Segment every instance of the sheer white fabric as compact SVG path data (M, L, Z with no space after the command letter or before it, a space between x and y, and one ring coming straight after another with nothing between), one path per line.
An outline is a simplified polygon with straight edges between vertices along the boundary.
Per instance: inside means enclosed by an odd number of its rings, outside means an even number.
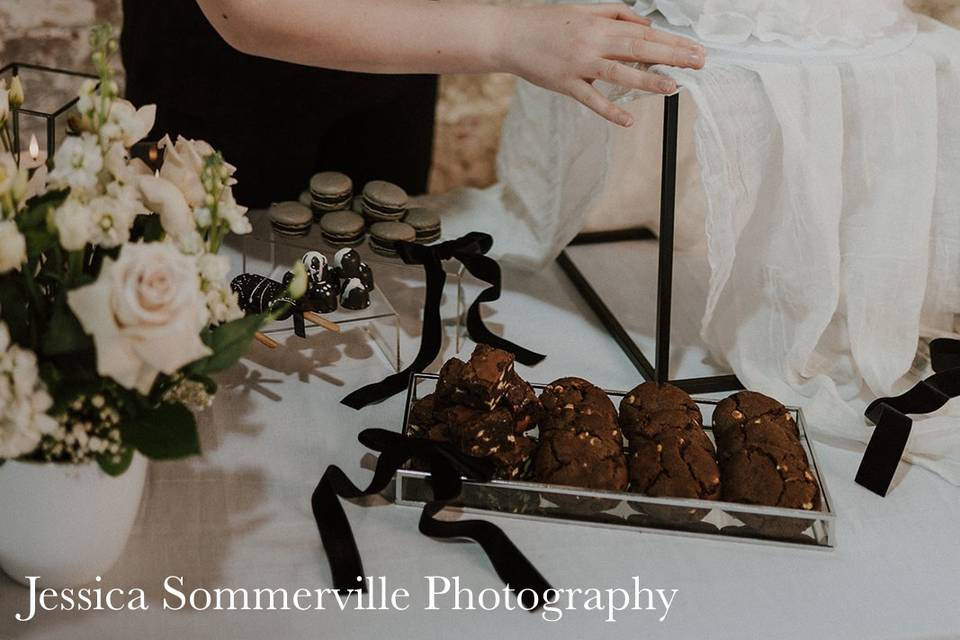
M803 406L821 435L866 443L871 433L861 415L870 399L900 391L915 381L923 338L953 334L954 314L960 312L960 101L960 32L924 18L912 44L893 55L854 57L831 63L753 61L744 57L713 55L703 72L662 68L682 85L678 247L689 247L704 239L711 270L702 337L714 356L731 367L747 386ZM521 83L505 126L496 188L450 195L449 232L479 227L496 235L495 249L504 258L533 268L547 263L579 230L656 223L662 100L631 94L621 100L637 117L638 125L629 132L606 124L567 99ZM917 419L907 458L960 484L960 403L952 402L937 416Z
M672 25L690 26L699 37L707 42L740 43L754 37L764 42L782 42L792 46L805 48L820 47L836 43L851 46L862 46L874 39L884 37L904 14L902 0L637 0L636 9L645 15L659 10Z

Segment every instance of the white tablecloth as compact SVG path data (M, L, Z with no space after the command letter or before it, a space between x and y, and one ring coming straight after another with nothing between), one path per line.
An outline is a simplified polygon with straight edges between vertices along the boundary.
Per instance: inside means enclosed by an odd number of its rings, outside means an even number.
M956 553L960 511L956 488L920 467L903 467L896 489L884 500L852 483L859 452L815 445L839 516L839 547L833 551L776 547L499 518L498 523L556 587L629 588L634 575L646 586L680 590L664 623L651 612L622 613L610 624L600 612L572 611L555 624L522 612L426 611L425 575L457 576L473 590L502 586L481 552L472 545L435 542L416 533L417 511L384 503L367 508L346 504L368 572L410 590L412 608L406 612L246 612L196 613L160 611L163 578L179 574L190 587L330 587L330 575L310 511L309 496L327 464L338 464L360 484L372 475L360 464L366 452L355 436L365 426L398 426L402 407L401 397L357 413L338 403L346 392L386 374L385 364L365 341L325 334L307 344L292 338L285 349L271 352L256 344L247 358L221 378L222 392L202 421L203 457L177 462L152 464L145 498L133 537L118 566L103 579L104 586L144 587L153 608L147 612L43 613L35 622L20 624L12 616L26 606L26 590L0 577L0 638L91 639L431 638L456 636L466 638L883 638L960 637L960 554ZM550 354L545 362L523 373L536 382L576 373L609 388L627 389L639 381L636 373L554 266L539 275L507 278L508 288L489 320L519 342ZM576 254L596 271L642 258L637 280L652 281L653 247L637 245ZM682 320L702 304L702 291L684 285L681 276L675 301L679 326L697 327ZM679 375L709 374L710 368L689 356ZM403 335L407 357L416 350L416 336ZM414 284L400 297L416 301L418 285ZM697 338L688 335L677 350L688 350ZM622 284L622 295L640 295Z

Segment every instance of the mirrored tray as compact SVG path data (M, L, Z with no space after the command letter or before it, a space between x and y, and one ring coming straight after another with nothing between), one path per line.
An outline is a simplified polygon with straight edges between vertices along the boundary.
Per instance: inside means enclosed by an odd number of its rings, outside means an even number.
M636 493L595 490L527 481L508 481L494 480L488 483L464 481L462 495L450 506L465 512L502 515L540 520L556 520L572 523L707 538L830 549L836 546L836 520L828 490L809 439L802 411L796 408L788 408L798 425L802 445L821 490L822 503L819 511L813 511L681 498L657 498ZM396 473L396 504L421 507L432 495L427 472L405 467ZM417 374L410 381L402 430L407 431L412 403L435 390L437 375ZM703 413L706 433L713 440L712 428L709 422L718 400L694 398ZM617 407L625 392L607 391ZM546 385L532 384L539 394Z

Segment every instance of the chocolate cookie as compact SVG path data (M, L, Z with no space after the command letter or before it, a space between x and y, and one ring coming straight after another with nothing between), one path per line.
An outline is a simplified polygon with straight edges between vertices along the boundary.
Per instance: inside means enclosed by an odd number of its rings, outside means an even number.
M799 438L799 430L793 417L787 409L778 401L760 393L751 391L741 391L730 396L718 403L714 410L712 418L712 426L715 436L718 440L722 438L724 433L734 426L740 426L759 417L765 416L784 426Z
M568 377L556 380L545 388L540 398L543 409L543 417L540 424L541 437L550 437L558 432L585 433L622 448L622 436L616 417L616 409L605 392L588 381L578 378Z
M620 424L628 440L639 434L650 435L649 423L655 414L669 410L683 415L686 422L703 424L702 416L698 406L686 392L675 386L667 383L645 382L634 388L623 397L620 404Z
M493 409L505 394L508 386L507 379L513 371L514 356L510 353L481 344L476 347L469 361L465 363L455 358L448 361L441 369L436 392L438 401L443 404L462 404L476 408Z
M820 490L799 440L776 416L764 415L743 424L738 423L728 428L718 440L718 453L722 482L722 495L724 500L748 504L772 506L811 511L819 510L821 502ZM801 534L812 522L804 520L766 517L753 514L733 513L745 524L762 533L777 536L789 536Z
M560 428L547 437L543 437L533 459L532 467L533 479L540 482L602 490L623 491L628 485L628 470L620 444L591 435L584 431L577 432ZM615 507L618 501L593 499L581 500L574 496L566 496L559 494L551 494L546 497L552 502L572 510L604 511Z

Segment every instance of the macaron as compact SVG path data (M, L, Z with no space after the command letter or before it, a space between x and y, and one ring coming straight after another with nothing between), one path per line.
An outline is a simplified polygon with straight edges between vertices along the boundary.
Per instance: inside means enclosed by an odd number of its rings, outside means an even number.
M425 244L433 242L437 240L441 237L441 222L439 216L432 211L422 208L414 208L409 210L403 220L403 222L413 227L416 233L416 242Z
M353 246L362 242L365 230L364 220L362 216L351 211L342 210L325 214L320 221L320 226L323 239L332 246Z
M378 254L391 257L397 255L397 242L412 242L416 240L416 232L412 226L401 222L379 222L371 225L369 242L371 249Z
M371 223L383 221L399 222L405 214L408 201L407 193L401 187L385 181L376 180L366 183L363 192L363 204L364 214Z
M350 207L353 195L353 181L346 175L338 172L321 172L312 176L309 184L313 210L319 217L328 212L342 210Z
M303 236L309 233L313 220L313 215L311 210L298 202L289 201L272 204L269 209L270 224L276 233L287 236Z
M312 197L309 191L306 190L301 192L298 198L298 202L304 206L312 209Z

